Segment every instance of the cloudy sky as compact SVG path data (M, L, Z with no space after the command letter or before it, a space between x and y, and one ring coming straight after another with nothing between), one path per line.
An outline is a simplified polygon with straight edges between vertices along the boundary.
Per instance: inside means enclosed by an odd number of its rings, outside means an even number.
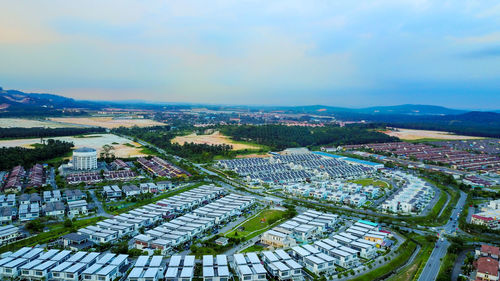
M309 0L223 1L88 0L82 1L0 0L0 84L3 88L55 93L80 99L137 99L170 102L303 105L316 104L357 107L411 103L474 109L500 109L500 2L484 0L478 1L445 0L433 1L418 0L320 1Z

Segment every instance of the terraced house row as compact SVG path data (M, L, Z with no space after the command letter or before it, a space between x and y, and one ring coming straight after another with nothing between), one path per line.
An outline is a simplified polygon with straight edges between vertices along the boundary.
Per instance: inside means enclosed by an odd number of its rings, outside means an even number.
M170 219L198 206L204 205L213 200L222 196L224 189L213 185L204 185L171 197L170 198L161 200L113 217L100 222L95 225L79 229L76 233L89 241L96 244L105 243L111 243L125 236L136 236L141 228L149 228L158 222Z
M0 260L0 276L2 280L10 279L37 280L72 281L84 280L95 281L110 281L115 279L124 275L129 266L129 262L128 255L120 255L109 253L81 252L72 252L68 250L58 250L54 249L45 251L41 248L33 248L25 247L1 259Z
M254 202L254 198L235 194L231 194L202 207L195 209L189 213L164 223L161 225L134 237L135 247L139 249L148 249L161 250L163 254L169 252L172 248L192 240L201 235L207 231L212 230L225 223L233 217L240 215L243 211L251 206Z

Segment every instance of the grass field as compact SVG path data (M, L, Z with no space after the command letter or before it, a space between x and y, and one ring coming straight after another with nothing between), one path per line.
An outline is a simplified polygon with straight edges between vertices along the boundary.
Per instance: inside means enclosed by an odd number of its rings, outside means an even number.
M351 182L362 185L362 186L366 186L370 185L375 186L382 188L390 188L390 184L386 182L381 180L377 180L372 178L366 178L364 179L359 179L349 181Z
M286 211L271 209L267 209L269 210L264 210L255 216L244 222L243 224L239 225L232 230L224 234L227 237L231 237L248 239L255 234L268 229L274 223L280 220L284 215ZM242 230L239 229L242 228Z
M253 245L249 247L244 249L245 250L240 251L240 253L246 253L255 252L259 252L263 250L264 250L264 246L260 245Z
M220 145L224 144L233 146L232 150L238 151L239 150L259 150L264 148L260 145L247 142L235 141L217 131L211 134L199 135L195 133L192 133L188 135L182 136L178 136L172 139L172 143L182 144L187 143L205 144L212 145Z
M165 125L166 124L149 119L122 119L110 117L62 117L60 118L50 118L51 121L57 122L61 124L72 125L78 125L98 127L102 127L110 129L121 127L134 127L132 126L145 127Z
M481 137L477 137L461 135L457 135L449 132L440 131L420 130L410 129L396 128L391 129L393 130L381 131L390 136L398 137L402 140L408 141L423 140L431 141L448 140L455 140L476 139L481 139Z

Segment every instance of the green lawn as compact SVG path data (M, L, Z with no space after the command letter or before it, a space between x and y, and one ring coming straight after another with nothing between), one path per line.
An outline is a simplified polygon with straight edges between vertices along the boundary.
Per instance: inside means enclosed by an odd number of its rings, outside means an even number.
M157 152L147 147L145 147L143 146L139 152L147 155L155 156L159 156L160 154Z
M262 251L264 248L264 246L260 245L253 245L241 251L240 253L259 252Z
M477 205L479 205L490 201L491 200L485 199L473 199L472 202L472 204Z
M371 185L383 188L390 188L390 184L386 182L381 180L377 180L372 178L365 178L363 179L352 180L349 182L351 182L365 186Z
M44 163L49 164L60 164L60 162L62 162L66 159L70 158L72 155L72 151L61 156L44 161Z
M283 218L285 211L270 209L264 210L257 215L251 218L235 228L224 234L226 237L245 238L250 238L246 236L252 235L261 231L267 230L269 228L276 222ZM244 230L240 230L241 227Z

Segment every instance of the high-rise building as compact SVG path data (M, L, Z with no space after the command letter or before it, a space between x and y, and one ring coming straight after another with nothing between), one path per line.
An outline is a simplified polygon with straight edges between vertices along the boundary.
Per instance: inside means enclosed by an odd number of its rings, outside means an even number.
M72 159L73 169L76 170L90 170L97 169L97 153L96 149L83 147L84 148L79 148L73 151L73 155Z

